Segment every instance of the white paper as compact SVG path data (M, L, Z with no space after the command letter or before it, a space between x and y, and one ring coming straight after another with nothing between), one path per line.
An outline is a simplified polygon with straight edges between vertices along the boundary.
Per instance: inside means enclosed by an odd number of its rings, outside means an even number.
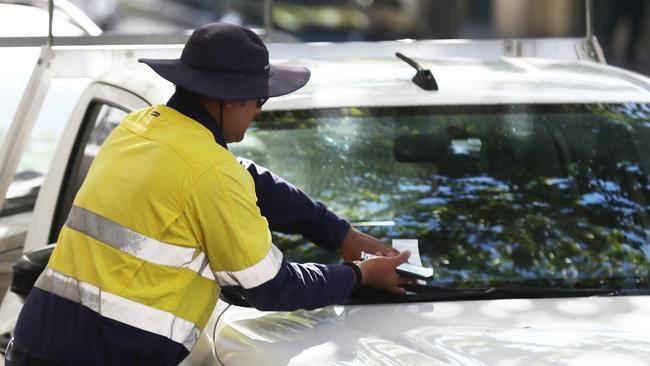
M406 250L410 251L411 254L408 261L410 263L418 266L422 266L422 264L419 252L418 239L392 239L392 246L396 249L401 252Z
M407 250L411 252L408 262L413 265L422 266L421 258L419 252L419 245L417 239L392 239L392 246L396 249L401 252ZM417 280L418 284L425 285L427 281L421 280Z

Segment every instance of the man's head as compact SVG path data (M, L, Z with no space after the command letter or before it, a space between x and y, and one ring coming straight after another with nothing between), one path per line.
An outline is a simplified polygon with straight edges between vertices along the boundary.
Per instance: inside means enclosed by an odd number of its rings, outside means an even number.
M219 101L212 99L199 97L198 100L220 125L223 136L226 143L238 142L242 140L256 113L260 112L257 101Z
M231 123L230 117L236 118L234 124L238 124L239 119L249 115L251 120L258 109L258 101L290 93L304 86L309 79L310 73L308 69L304 68L274 65L269 64L268 50L259 36L249 29L235 25L223 23L211 23L195 30L187 42L179 59L164 60L160 59L142 59L138 61L145 63L161 76L178 86L200 97L204 105L218 103L223 111L223 122L220 110L216 117L221 123L224 134L230 129L227 125ZM238 130L235 125L232 130Z

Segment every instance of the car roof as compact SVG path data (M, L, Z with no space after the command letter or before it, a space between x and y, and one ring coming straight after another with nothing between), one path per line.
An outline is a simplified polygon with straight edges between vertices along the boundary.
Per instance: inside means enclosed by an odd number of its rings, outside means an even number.
M298 63L312 69L312 77L307 86L278 103L286 107L311 104L315 99L320 106L358 105L389 106L412 105L456 105L479 104L542 103L570 103L632 101L650 101L650 83L630 73L612 67L591 62L568 62L544 59L503 57L493 60L481 60L462 58L445 58L430 60L417 60L422 67L431 70L439 87L439 91L426 91L411 81L416 71L404 62L394 59L354 59L335 61L305 61Z
M356 106L409 106L434 105L532 104L650 102L650 78L615 67L590 61L572 61L536 58L501 56L493 59L481 59L462 57L414 58L423 68L431 70L439 87L439 91L426 91L411 82L416 70L396 57L287 58L272 60L272 63L307 67L312 71L311 79L305 87L289 95L271 99L264 110L330 108ZM103 76L100 80L132 91L154 104L163 103L173 89L172 85L149 70L138 66L138 71L115 71Z

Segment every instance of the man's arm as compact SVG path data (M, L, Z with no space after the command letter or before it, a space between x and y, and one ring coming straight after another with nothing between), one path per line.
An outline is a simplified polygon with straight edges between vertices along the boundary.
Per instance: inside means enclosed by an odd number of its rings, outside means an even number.
M358 264L360 276L356 274L353 266L334 264L330 265L287 263L279 249L273 245L267 223L255 203L253 181L247 173L233 162L206 172L197 182L187 200L186 207L189 223L208 259L216 280L222 286L241 286L250 304L262 310L293 310L301 308L310 309L340 303L350 295L356 285L362 284L381 288L398 293L404 290L397 287L407 280L396 276L395 267L405 261L408 256L369 259Z
M261 311L290 311L298 309L311 309L340 303L347 299L355 288L356 276L353 270L344 265L326 265L313 263L303 264L283 261L276 275L270 280L258 286L251 288L244 288L244 295L248 303Z
M260 209L261 213L267 220L271 230L289 234L299 234L321 247L331 250L338 250L350 228L350 224L329 210L323 203L312 200L302 191L264 167L258 165L251 160L239 157L238 161L251 175L255 184L255 191L257 198L257 205Z
M333 250L339 249L343 258L348 261L356 260L360 258L361 251L389 256L399 254L396 250L377 239L362 233L351 227L349 223L332 212L322 203L314 201L299 189L264 167L257 164L251 160L239 157L238 161L251 175L255 184L255 190L257 197L257 205L268 222L270 230L293 234L300 234L307 239L326 249Z
M414 279L406 277L398 277L394 269L400 264L407 262L410 253L406 251L392 257L380 257L350 264L357 267L359 271L354 271L349 265L326 265L311 263L306 264L290 263L284 262L274 278L254 288L244 289L244 296L251 305L260 310L267 311L289 311L299 309L312 309L328 305L339 304L348 297L355 288L361 286L369 286L381 289L401 296L407 292L399 286L408 283L413 283Z

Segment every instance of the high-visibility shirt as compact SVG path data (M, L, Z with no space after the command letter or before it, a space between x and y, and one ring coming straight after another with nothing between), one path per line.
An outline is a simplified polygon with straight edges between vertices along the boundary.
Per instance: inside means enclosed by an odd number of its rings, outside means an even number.
M323 203L314 201L297 188L272 172L249 159L238 157L240 164L246 168L254 180L258 206L269 224L269 228L274 231L290 234L299 234L314 243L328 250L337 250L350 228L350 224L329 210ZM194 98L179 90L170 98L167 105L201 124L212 133L215 140L221 147L228 149L217 123L213 118Z
M18 343L55 360L72 364L177 364L193 348L213 309L222 286L241 286L254 306L272 309L322 306L338 302L349 295L355 276L349 268L338 265L299 265L285 262L280 251L272 244L268 224L256 204L255 187L251 174L222 146L215 142L214 135L199 122L166 106L156 106L130 113L109 136L98 153L74 202L68 219L61 232L48 266L27 299L16 328L15 336Z

